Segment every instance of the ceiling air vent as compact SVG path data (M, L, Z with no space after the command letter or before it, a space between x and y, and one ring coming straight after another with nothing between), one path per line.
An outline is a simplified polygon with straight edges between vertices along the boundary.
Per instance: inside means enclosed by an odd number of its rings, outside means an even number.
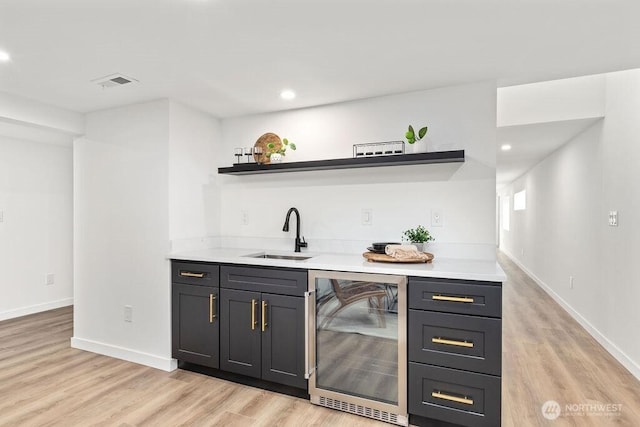
M137 83L138 80L128 77L118 73L92 80L94 82L103 88L110 88L125 85L131 83Z

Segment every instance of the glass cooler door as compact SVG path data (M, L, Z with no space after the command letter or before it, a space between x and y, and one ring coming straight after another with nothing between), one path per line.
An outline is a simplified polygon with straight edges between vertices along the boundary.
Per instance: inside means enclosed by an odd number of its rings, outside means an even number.
M311 365L315 370L309 381L311 395L322 396L397 414L406 414L406 277L401 276L323 271L309 271L310 291L315 291L315 310L310 310L310 332L315 333L315 348L311 353Z

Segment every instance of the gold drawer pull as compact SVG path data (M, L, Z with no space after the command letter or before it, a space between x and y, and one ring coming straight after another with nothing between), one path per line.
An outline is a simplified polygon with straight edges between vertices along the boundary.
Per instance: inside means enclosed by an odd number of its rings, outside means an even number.
M184 277L203 278L205 277L205 273L201 273L185 272L180 272L180 276Z
M455 402L469 405L473 405L474 401L465 396L464 398L463 398L442 393L438 391L434 391L431 395L435 398L451 401Z
M473 303L474 299L470 297L457 297L451 296L437 295L433 295L431 300L444 301L452 302L467 303Z
M267 303L268 302L264 301L262 303L262 332L264 332L266 331L267 323L266 319L267 313Z
M255 316L256 301L257 300L253 299L251 301L251 330L255 330L255 327L257 323Z
M210 294L210 306L209 304L210 312L210 323L213 323L213 319L216 317L215 310L215 301L216 297L212 294Z
M462 347L471 348L475 347L473 342L444 339L439 337L433 337L431 341L432 341L432 343L448 345L457 346Z

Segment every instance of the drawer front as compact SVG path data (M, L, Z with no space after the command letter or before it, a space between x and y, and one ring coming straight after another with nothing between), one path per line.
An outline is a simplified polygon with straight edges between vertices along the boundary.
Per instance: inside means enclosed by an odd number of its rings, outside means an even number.
M176 261L172 261L172 283L178 283L205 286L219 286L219 266L211 263L207 263Z
M409 367L409 413L429 418L470 427L495 427L501 425L501 378L489 375L480 374L410 362Z
M501 319L489 318L416 310L410 309L408 324L408 357L411 361L495 375L501 375Z
M500 283L442 279L431 279L410 277L408 286L409 290L409 307L415 309L494 317L501 317L502 289Z
M225 265L221 267L220 281L221 287L242 290L262 292L284 295L303 296L308 287L307 278L307 270L297 270L278 268L270 268L246 266L235 266Z

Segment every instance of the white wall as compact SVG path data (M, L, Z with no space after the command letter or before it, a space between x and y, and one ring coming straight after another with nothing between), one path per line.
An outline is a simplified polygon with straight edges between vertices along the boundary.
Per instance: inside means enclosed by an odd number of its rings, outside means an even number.
M640 253L640 225L636 219L640 217L640 189L637 184L640 180L640 147L637 142L640 129L637 113L640 109L640 69L606 75L606 98L605 119L597 123L500 192L501 197L525 189L527 193L527 210L511 212L511 230L503 232L501 248L520 264L620 361L640 379L640 342L632 338L634 325L640 325L640 313L635 303L640 297L640 274L635 266ZM619 210L619 227L608 227L609 210ZM569 276L574 276L574 289L569 288Z
M26 124L40 128L68 134L79 135L84 131L84 118L82 114L38 102L7 93L0 92L0 121L7 121L13 123Z
M75 280L74 333L71 346L170 370L170 307L169 264L165 258L169 249L169 173L169 102L165 100L129 106L86 114L86 135L74 142L74 274ZM124 322L124 305L133 307L133 323Z
M218 166L229 166L234 161L233 148L252 145L262 133L273 132L296 143L299 150L287 153L286 161L352 157L352 144L403 139L407 126L429 126L426 143L430 151L464 149L467 161L463 164L425 165L420 166L242 176L218 176L221 198L221 232L223 244L255 247L259 244L293 250L294 227L288 234L281 231L287 209L295 205L302 214L302 231L309 243L309 252L326 250L352 252L364 251L368 242L400 240L403 230L422 223L434 233L437 242L429 247L438 256L495 259L495 135L496 87L493 82L475 84L375 98L306 109L222 120L222 144ZM431 228L431 209L441 209L444 214L444 227ZM373 209L373 226L361 225L361 209ZM242 225L243 210L249 220L247 225Z
M220 210L219 205L219 192L215 182L215 164L219 151L215 149L215 145L220 139L220 125L218 120L209 115L185 106L174 101L170 101L169 110L169 232L172 243L172 250L190 249L195 245L206 244L202 238L219 235Z
M640 378L640 341L636 339L629 339L630 327L640 325L640 312L636 303L640 298L640 273L637 268L637 261L640 256L640 195L640 145L637 140L640 133L640 122L637 115L640 110L640 70L614 73L607 76L607 92L606 115L602 143L603 158L602 203L600 214L603 254L601 259L604 273L601 292L602 297L598 307L596 324L600 325L605 335L635 362L635 376ZM619 210L619 227L615 228L606 226L609 210Z
M79 348L167 370L176 368L171 356L170 264L166 257L170 250L170 238L182 244L206 244L206 237L217 231L207 210L217 208L214 191L209 190L215 155L213 147L219 135L218 122L210 116L168 100L150 102L87 114L86 135L74 142L74 163L75 241L74 256L75 294L73 347ZM124 322L124 306L133 307L133 322Z
M604 116L605 94L605 74L587 76L500 88L498 92L497 104L499 113L497 123L498 127L588 118L593 117L600 117Z
M72 148L8 138L0 135L0 209L3 218L0 224L0 320L73 304L72 253ZM45 286L47 274L54 274L54 285Z

